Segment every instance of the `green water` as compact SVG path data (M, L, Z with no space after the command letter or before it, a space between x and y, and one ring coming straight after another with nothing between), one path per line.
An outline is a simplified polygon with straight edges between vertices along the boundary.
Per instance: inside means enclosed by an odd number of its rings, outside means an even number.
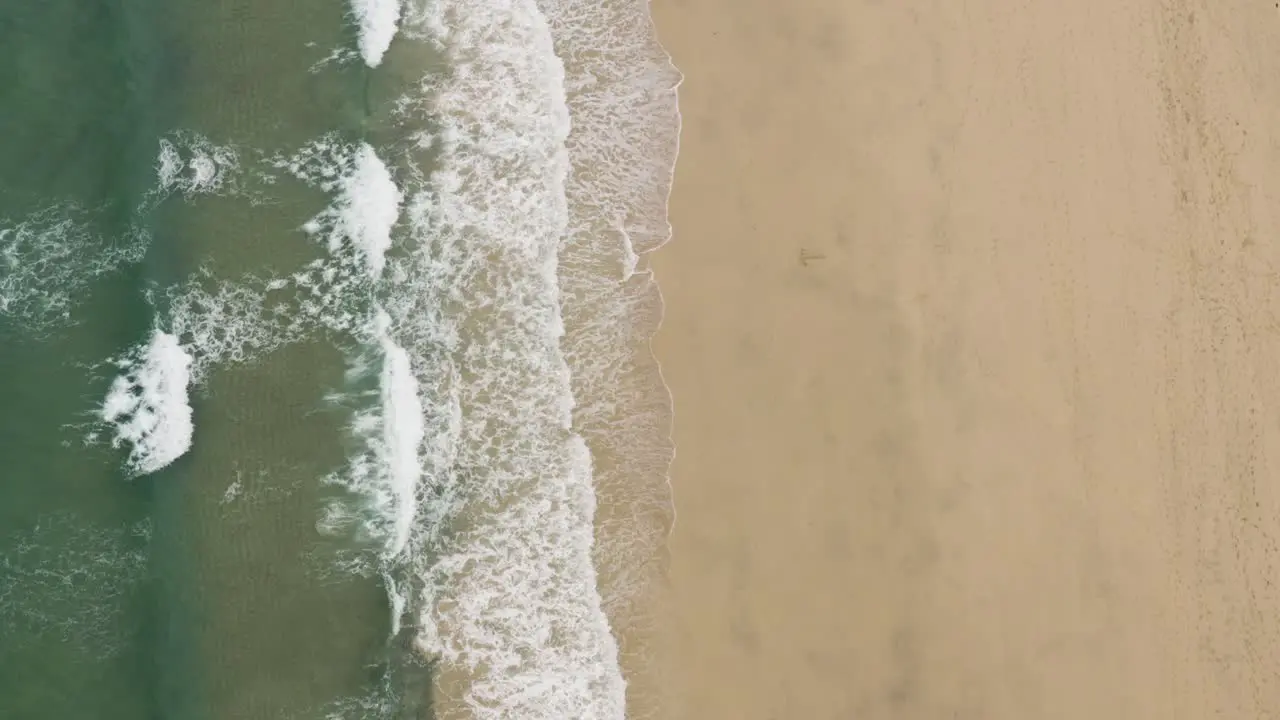
M76 446L76 433L65 426L83 419L87 397L101 393L102 380L84 368L128 347L149 322L149 311L136 290L146 270L141 267L85 284L76 324L59 332L38 332L11 317L0 317L0 585L0 717L152 718L148 642L154 632L147 532L151 514L148 485L125 482L113 455ZM119 4L54 0L38 3L5 3L0 15L0 218L22 218L51 204L72 204L96 210L86 221L99 239L81 251L102 251L129 228L132 207L147 185L156 124L165 112L156 99L164 65L148 24L148 3Z
M264 268L291 267L314 252L296 228L326 202L317 192L298 187L280 188L272 205L256 206L231 197L186 204L179 197L144 211L161 137L179 127L243 147L291 149L327 131L358 138L365 132L368 80L362 67L308 72L330 48L350 43L339 0L44 0L0 4L0 233L44 212L76 217L76 232L62 230L39 242L64 250L58 262L35 273L20 274L46 246L20 245L0 262L0 288L21 312L0 315L0 719L317 718L346 707L345 717L421 717L409 702L396 714L356 709L384 680L389 609L377 580L324 572L326 546L314 531L321 490L315 480L341 460L341 417L322 411L317 389L340 385L344 360L331 345L304 343L288 346L251 365L218 368L192 399L198 440L189 453L158 473L132 479L123 472L123 451L85 440L115 370L101 363L144 340L156 314L144 291L164 288L204 265L227 277ZM151 234L137 261L114 261L139 227Z

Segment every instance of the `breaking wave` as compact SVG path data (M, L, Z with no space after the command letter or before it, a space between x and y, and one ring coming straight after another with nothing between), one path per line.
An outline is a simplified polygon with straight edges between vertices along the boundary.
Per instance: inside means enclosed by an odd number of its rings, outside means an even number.
M192 410L188 403L191 357L180 345L175 336L156 329L146 346L118 362L122 372L112 384L101 410L102 419L115 427L115 446L130 445L129 468L137 474L149 474L167 466L190 449L193 433Z
M165 467L187 450L195 430L186 394L221 366L254 361L289 343L328 337L351 359L344 387L331 396L349 411L347 462L322 479L341 491L319 512L318 527L327 534L347 534L376 548L371 566L387 587L393 630L440 671L441 700L473 718L623 718L628 708L626 672L639 672L648 647L628 633L645 622L655 558L669 528L670 401L647 344L661 316L661 299L642 257L669 238L666 210L679 123L674 92L680 78L654 38L644 0L513 0L408 2L361 0L351 4L365 65L378 67L395 35L445 59L446 68L406 90L393 107L403 139L374 147L373 142L328 135L291 152L241 151L187 132L161 142L149 210L171 196L242 195L258 202L277 181L298 181L327 193L329 205L297 228L323 252L292 271L222 279L207 269L152 295L157 330L125 361L101 411L139 474Z

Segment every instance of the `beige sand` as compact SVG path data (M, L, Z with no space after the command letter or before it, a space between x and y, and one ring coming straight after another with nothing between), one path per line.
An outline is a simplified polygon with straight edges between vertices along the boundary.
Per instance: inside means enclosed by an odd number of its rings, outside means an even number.
M654 258L668 312L655 346L675 398L677 457L672 476L679 518L671 541L669 649L662 662L680 720L1248 719L1280 717L1280 145L1280 10L1271 2L1187 0L933 0L653 0L660 35L687 76L680 95L685 126L672 210L676 239Z

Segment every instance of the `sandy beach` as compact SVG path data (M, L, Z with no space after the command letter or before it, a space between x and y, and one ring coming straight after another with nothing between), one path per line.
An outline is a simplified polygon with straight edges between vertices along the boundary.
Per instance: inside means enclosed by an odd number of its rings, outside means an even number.
M1280 492L1274 480L1280 460L1280 141L1280 11L1271 3L1132 0L1038 3L1011 0L905 3L828 0L653 0L657 31L686 77L680 95L684 126L671 210L675 239L652 258L667 310L654 347L675 400L675 528L671 537L665 650L658 664L671 692L668 716L685 720L1280 718Z

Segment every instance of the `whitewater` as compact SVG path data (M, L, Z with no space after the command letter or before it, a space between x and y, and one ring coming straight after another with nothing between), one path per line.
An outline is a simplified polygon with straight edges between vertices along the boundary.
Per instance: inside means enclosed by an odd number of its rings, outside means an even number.
M425 516L435 519L416 573L424 582L416 606L417 648L443 662L452 698L476 718L621 718L628 709L617 631L642 620L635 610L650 589L638 569L655 555L668 527L646 510L668 518L669 400L658 376L637 369L660 311L651 278L636 279L637 252L650 252L669 237L666 209L678 127L675 100L677 76L653 35L646 4L512 1L483 4L443 2L405 9L401 30L446 55L450 72L425 81L419 93L401 98L401 118L430 128L417 138L435 153L436 168L426 177L411 173L406 188L414 253L406 260L404 275L422 280L400 317L415 320L415 356L442 358L418 381L422 387L445 388L426 402L440 411L427 430L437 447L426 473L434 482ZM604 482L617 521L597 534L597 492ZM611 453L610 474L596 477L592 447ZM648 390L646 405L634 400Z
M253 363L289 344L324 340L348 360L342 386L316 395L345 417L345 461L314 481L334 490L315 519L321 536L351 539L360 560L337 565L378 579L386 589L392 639L433 663L439 712L475 718L623 718L629 711L628 683L650 653L638 634L655 580L650 569L669 528L670 401L647 346L661 316L660 296L642 258L670 237L666 213L679 124L675 93L680 78L654 37L645 0L602 3L583 0L351 0L346 12L356 32L355 59L371 73L396 68L397 53L438 56L444 64L404 87L384 109L398 139L381 141L334 132L292 149L240 147L184 130L160 140L155 163L156 186L137 211L140 218L169 202L199 203L209 196L268 204L283 183L299 183L328 197L327 206L295 228L318 253L302 266L224 278L208 267L148 295L156 318L148 335L110 365L116 372L97 411L132 476L163 473L201 441L192 401L220 369ZM16 267L40 246L68 258L85 242L74 222L52 210L0 226L0 261ZM148 238L141 234L124 247L88 262L46 312L67 317L77 283L141 260ZM34 305L42 277L30 272L0 282L0 312Z
M102 409L103 420L116 426L116 445L126 443L131 446L128 463L132 470L141 474L152 473L170 464L190 448L193 434L192 412L188 400L191 358L173 335L156 329L149 342L137 357L124 359L119 363L125 372L113 382Z

